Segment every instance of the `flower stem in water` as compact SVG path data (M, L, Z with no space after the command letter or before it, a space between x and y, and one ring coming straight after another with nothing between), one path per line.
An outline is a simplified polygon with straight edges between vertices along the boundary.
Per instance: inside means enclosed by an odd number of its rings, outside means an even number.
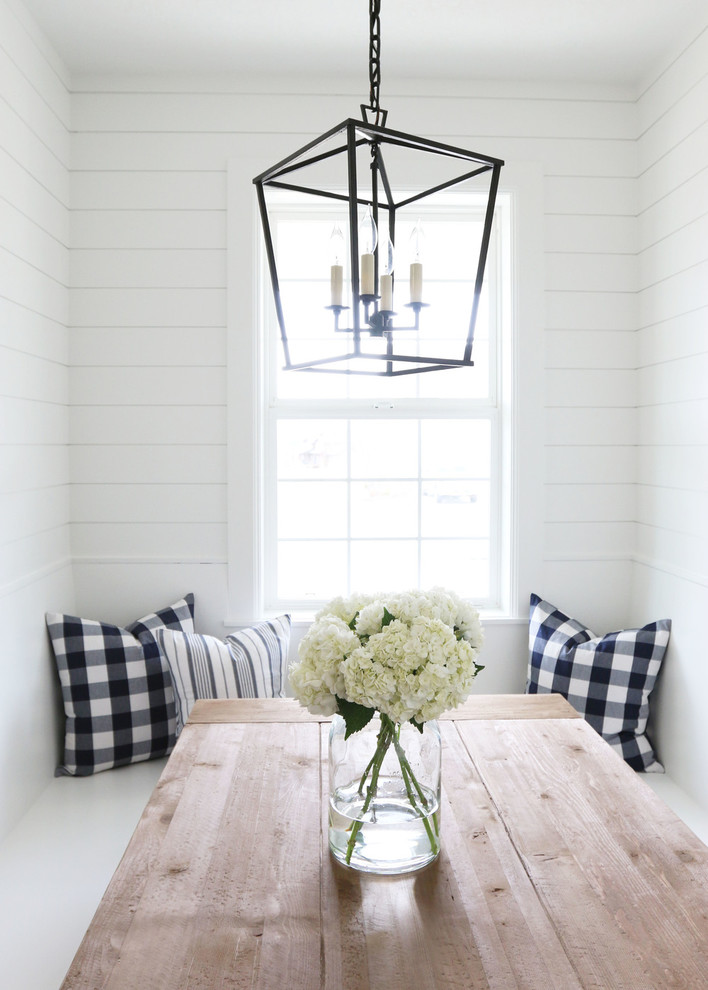
M363 819L377 793L378 779L383 762L389 747L393 743L399 762L408 799L413 809L420 812L432 851L436 856L439 851L439 843L437 817L433 815L434 832L427 815L428 803L400 742L400 726L382 713L380 730L377 739L377 746L373 756L363 774L358 787L359 794L363 794L367 778L370 772L371 778L366 791L366 796L361 812L361 818L353 824L347 846L345 861L349 865L357 837L364 823Z
M357 836L363 825L363 819L377 793L378 778L383 761L393 738L390 727L390 719L385 722L382 717L382 724L377 739L377 748L361 779L359 786L359 794L363 793L366 777L371 769L371 780L368 786L365 800L361 813L362 818L354 823L347 845L346 856L346 864L350 863Z

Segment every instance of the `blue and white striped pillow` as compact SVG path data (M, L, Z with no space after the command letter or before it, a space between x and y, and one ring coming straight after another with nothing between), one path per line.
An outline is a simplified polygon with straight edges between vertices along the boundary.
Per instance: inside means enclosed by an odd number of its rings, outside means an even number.
M272 698L284 696L285 673L287 668L291 623L290 615L283 615L273 620L265 621L230 635L223 641L211 636L177 632L167 629L157 630L155 634L163 654L167 660L174 687L177 720L176 735L180 733L196 700L238 698Z

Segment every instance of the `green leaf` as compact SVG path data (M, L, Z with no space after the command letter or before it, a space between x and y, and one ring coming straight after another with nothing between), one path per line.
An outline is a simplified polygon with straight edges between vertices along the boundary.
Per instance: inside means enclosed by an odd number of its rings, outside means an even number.
M336 695L339 714L344 718L346 726L345 737L345 741L352 734L361 730L371 721L375 714L375 709L366 707L346 700Z
M355 626L356 628L356 622L359 614L358 610L349 623L349 627L352 631L356 631Z
M423 734L425 725L425 722L421 723L417 722L414 717L410 717L409 722L416 728L417 728L420 733Z
M387 626L393 621L395 617L389 612L384 605L382 624L382 628Z

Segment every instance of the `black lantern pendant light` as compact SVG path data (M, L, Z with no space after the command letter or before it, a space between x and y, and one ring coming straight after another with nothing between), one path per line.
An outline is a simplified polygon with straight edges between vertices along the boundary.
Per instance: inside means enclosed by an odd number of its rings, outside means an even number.
M501 160L386 128L387 111L380 109L380 0L370 0L369 105L361 105L362 120L345 120L255 178L267 257L285 360L285 369L392 377L424 372L471 366L473 339L492 227ZM430 206L460 202L450 194L471 191L484 202L478 235L471 247L468 281L472 293L458 326L425 302L422 258L423 226L418 218ZM294 288L298 279L280 269L275 216L281 203L301 203L305 210L319 203L333 217L329 273L329 306L325 297L318 313L304 312ZM403 230L408 251L408 284L396 285L393 262L398 232ZM402 317L394 307L394 297L406 295ZM428 349L438 350L438 357L423 353Z

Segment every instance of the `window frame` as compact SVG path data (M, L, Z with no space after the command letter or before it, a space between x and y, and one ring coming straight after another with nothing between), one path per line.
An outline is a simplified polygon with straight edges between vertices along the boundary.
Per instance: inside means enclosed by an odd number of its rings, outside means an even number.
M412 420L421 423L438 419L464 421L479 419L489 423L491 444L489 466L490 490L488 596L472 600L479 609L499 609L507 589L502 589L500 559L503 531L509 527L510 509L509 498L502 485L502 464L509 457L503 431L501 400L505 385L502 372L505 350L509 348L509 314L511 305L508 264L510 246L509 197L503 193L497 200L485 275L489 321L487 383L486 396L466 398L395 397L395 390L399 380L375 379L381 390L379 398L281 398L277 391L277 377L282 355L264 249L260 252L259 275L259 327L263 356L263 396L261 404L263 419L263 454L261 484L264 519L262 557L264 563L262 592L264 608L269 612L306 611L323 606L325 599L281 598L278 594L278 491L277 438L279 422L295 420ZM448 202L438 203L432 208L419 207L424 227L432 223L483 222L487 199L477 194L457 195ZM329 225L339 217L330 205L292 203L284 196L282 206L273 205L269 211L276 247L278 223L311 221ZM427 538L420 532L420 515L418 533L409 537L418 544L418 557ZM346 533L347 561L356 538ZM435 384L444 382L445 371L435 372ZM460 375L475 375L475 368L460 370ZM356 480L348 473L345 479L349 485ZM423 483L419 462L417 483ZM306 372L286 372L298 376Z
M502 536L500 578L505 594L498 608L481 611L486 622L519 622L520 604L537 583L543 559L543 476L539 469L543 456L543 357L544 291L541 231L543 224L543 171L537 163L507 164L502 171L499 195L508 194L511 233L510 272L512 287L512 307L509 317L510 340L503 379L509 385L501 400L504 439L508 455L499 475L509 496L509 526ZM242 625L272 613L264 607L261 551L264 521L261 487L263 431L261 375L264 358L258 328L260 230L252 179L272 155L271 142L263 138L251 155L230 160L227 175L227 372L229 376L227 422L228 541L226 571L228 581L226 626ZM295 623L309 621L311 613L294 613ZM523 505L524 541L518 540ZM512 415L521 408L524 416Z

